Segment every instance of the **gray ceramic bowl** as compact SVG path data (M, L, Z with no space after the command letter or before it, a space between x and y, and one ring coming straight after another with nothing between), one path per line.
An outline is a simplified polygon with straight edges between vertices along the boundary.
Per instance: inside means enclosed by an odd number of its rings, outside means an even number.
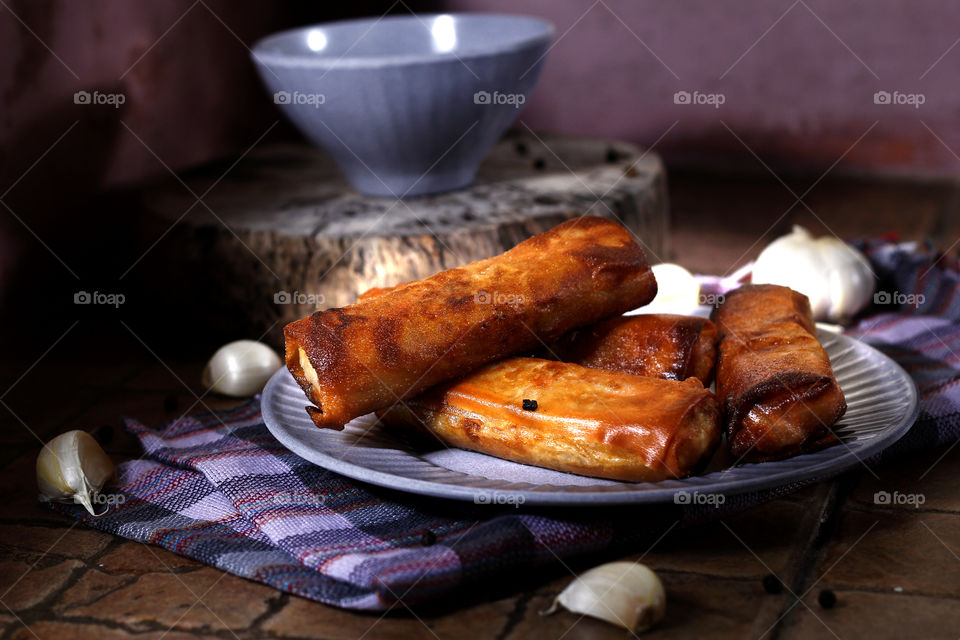
M370 195L401 197L456 189L470 183L484 155L516 118L536 82L554 32L552 25L542 20L520 16L489 14L438 14L352 20L305 27L272 35L255 44L252 55L260 74L280 108L308 138L331 155L357 190Z

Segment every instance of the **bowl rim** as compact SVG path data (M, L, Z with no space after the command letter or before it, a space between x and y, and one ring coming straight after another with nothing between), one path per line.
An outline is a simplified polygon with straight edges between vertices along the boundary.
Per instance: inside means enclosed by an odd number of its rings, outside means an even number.
M463 61L495 56L520 50L553 40L556 30L552 23L540 17L521 14L474 12L443 12L435 13L396 15L356 18L311 24L276 32L259 39L250 49L251 56L257 64L326 69L376 68L423 64L455 60ZM267 47L280 40L297 36L318 28L368 24L375 25L381 22L422 21L439 17L448 16L455 18L489 18L527 21L538 24L541 28L540 32L494 48L482 44L471 49L438 53L396 54L361 56L345 54L338 56L323 56L312 54L285 54L266 51Z

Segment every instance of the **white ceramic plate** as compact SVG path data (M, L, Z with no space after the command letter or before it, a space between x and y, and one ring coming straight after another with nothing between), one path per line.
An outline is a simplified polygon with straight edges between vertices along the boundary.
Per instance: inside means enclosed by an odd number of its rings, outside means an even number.
M287 370L282 368L267 384L262 397L263 418L269 430L284 446L307 460L332 471L363 482L424 495L486 503L522 503L530 505L586 505L671 502L679 492L706 494L736 494L827 477L859 465L900 438L912 425L917 415L917 391L914 383L898 364L865 343L820 329L819 338L830 357L834 371L847 400L848 411L833 428L842 442L826 449L780 461L743 464L726 468L716 459L703 474L680 480L669 480L653 483L628 483L584 477L510 462L475 452L444 448L439 442L434 450L418 448L379 427L373 414L354 419L341 431L317 429L305 412L306 398Z

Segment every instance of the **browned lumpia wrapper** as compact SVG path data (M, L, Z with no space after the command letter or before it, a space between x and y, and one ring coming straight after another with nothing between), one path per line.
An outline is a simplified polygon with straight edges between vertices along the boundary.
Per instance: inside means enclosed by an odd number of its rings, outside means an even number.
M549 346L547 353L551 357L589 367L673 380L683 380L694 376L708 386L712 382L716 356L717 330L713 322L705 318L670 314L644 314L612 318L570 332Z
M442 272L420 281L411 282L346 307L317 312L285 326L287 366L314 405L306 408L316 426L340 428L351 419L387 406L437 384L464 375L489 362L523 351L531 351L575 328L648 303L656 294L656 282L642 249L625 228L611 220L588 216L566 222L523 242L501 255Z
M535 358L514 357L495 362L455 382L444 384L378 413L385 425L422 434L431 434L448 446L472 450L517 462L583 475L627 481L655 481L686 476L706 462L720 441L719 405L714 395L695 379L679 382L584 367L574 364ZM524 399L536 401L536 410L523 410Z
M838 442L830 428L846 411L844 396L833 373L828 356L816 337L816 329L807 297L788 288L774 285L747 285L727 294L724 303L714 311L712 318L718 327L720 339L716 378L718 396L723 406L725 430L732 454L741 460L758 461L778 459L817 449Z

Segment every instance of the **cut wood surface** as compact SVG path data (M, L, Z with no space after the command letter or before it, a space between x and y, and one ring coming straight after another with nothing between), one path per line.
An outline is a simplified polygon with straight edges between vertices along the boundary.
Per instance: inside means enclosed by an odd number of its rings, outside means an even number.
M487 157L473 185L467 189L404 200L366 197L352 190L323 153L303 143L261 146L238 161L230 159L181 174L182 183L172 179L144 193L143 248L166 232L149 256L152 277L175 287L185 300L202 300L216 326L256 337L266 331L269 341L280 345L282 325L315 309L350 305L359 293L371 287L390 286L500 253L526 238L574 217L589 213L619 220L637 236L653 264L666 257L668 221L665 175L659 156L625 143L556 136L511 136L500 142Z

